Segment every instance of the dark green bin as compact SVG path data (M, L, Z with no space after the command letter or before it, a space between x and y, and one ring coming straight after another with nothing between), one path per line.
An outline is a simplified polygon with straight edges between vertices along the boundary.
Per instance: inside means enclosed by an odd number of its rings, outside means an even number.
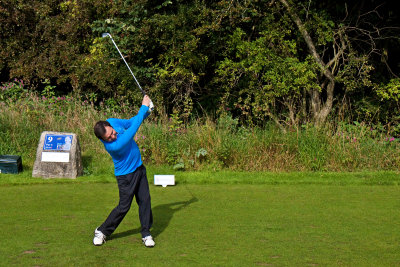
M0 155L0 173L5 173L18 174L21 170L22 172L22 161L20 156L10 155Z

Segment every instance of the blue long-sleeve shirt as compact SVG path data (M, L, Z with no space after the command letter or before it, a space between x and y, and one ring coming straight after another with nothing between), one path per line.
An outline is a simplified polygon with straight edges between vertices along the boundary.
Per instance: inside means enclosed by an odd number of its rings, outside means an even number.
M111 142L102 141L106 150L111 156L113 160L114 164L114 172L116 176L125 175L134 172L138 167L142 165L142 161L140 151L138 146L134 140L134 137L144 119L149 115L148 111L149 107L142 105L137 115L128 120L112 118L106 119L117 133L117 139Z

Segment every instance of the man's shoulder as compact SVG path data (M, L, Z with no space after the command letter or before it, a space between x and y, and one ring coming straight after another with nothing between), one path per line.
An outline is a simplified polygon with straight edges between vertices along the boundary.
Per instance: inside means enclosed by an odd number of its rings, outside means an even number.
M113 118L108 118L107 120L114 129L117 127L119 127L123 125L124 124L124 120L123 119Z
M121 119L115 118L109 118L105 120L107 121L111 124L112 123L117 122Z

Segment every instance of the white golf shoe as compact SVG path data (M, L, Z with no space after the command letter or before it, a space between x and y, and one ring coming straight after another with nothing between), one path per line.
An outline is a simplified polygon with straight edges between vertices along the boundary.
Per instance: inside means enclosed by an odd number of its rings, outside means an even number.
M95 246L99 246L106 242L106 236L100 231L96 228L94 234L93 243Z
M143 242L146 247L154 247L155 245L155 243L151 235L147 236L143 238L142 239Z

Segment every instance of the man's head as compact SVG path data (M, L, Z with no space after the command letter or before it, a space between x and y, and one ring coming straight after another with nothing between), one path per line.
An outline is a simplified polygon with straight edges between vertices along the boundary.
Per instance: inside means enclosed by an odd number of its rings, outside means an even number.
M117 134L115 130L112 127L109 122L105 121L99 121L95 124L94 128L94 132L97 138L98 138L104 141L109 142L115 141L117 138Z

